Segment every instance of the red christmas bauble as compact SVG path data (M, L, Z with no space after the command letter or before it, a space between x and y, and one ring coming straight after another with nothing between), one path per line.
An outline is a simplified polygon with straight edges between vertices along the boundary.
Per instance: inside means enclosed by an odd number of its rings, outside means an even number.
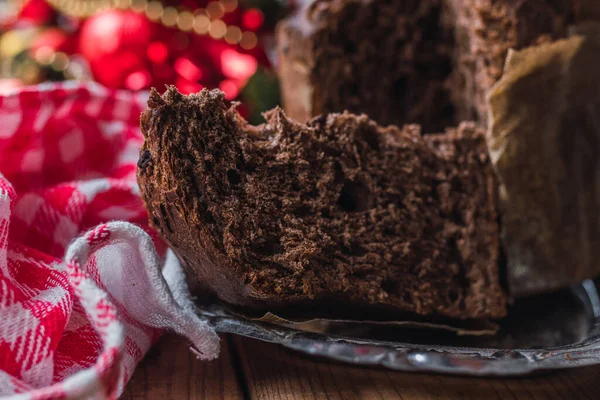
M47 24L51 21L55 14L53 9L46 1L42 0L31 0L24 2L24 4L18 15L19 21L34 25L39 26Z
M95 78L101 83L109 87L127 87L127 82L134 82L137 90L142 77L148 69L146 58L147 47L151 41L152 31L152 25L144 16L131 11L109 10L95 15L86 20L81 29L79 39L79 51L88 61Z
M69 41L68 35L63 31L57 28L48 28L37 35L31 44L30 51L34 52L43 47L47 47L54 51L64 51L65 44Z

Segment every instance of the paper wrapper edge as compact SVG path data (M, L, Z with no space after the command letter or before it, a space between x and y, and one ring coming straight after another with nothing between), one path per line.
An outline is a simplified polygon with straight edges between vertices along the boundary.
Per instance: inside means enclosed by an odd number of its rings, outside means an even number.
M294 318L284 317L271 312L266 312L258 316L252 316L236 311L229 310L227 311L238 316L252 321L292 327L296 329L312 332L323 333L327 333L328 326L332 324L343 324L357 326L388 326L408 328L416 328L446 331L461 336L474 336L493 335L497 333L499 329L498 324L487 320L474 320L467 323L461 323L457 321L456 325L449 323L441 323L405 320L406 321L380 321L322 318Z
M499 179L499 197L502 216L502 240L507 259L508 277L511 294L516 297L557 289L600 274L600 43L600 23L585 23L574 28L572 36L566 39L509 53L503 78L494 86L489 95L490 125L486 139L493 164Z

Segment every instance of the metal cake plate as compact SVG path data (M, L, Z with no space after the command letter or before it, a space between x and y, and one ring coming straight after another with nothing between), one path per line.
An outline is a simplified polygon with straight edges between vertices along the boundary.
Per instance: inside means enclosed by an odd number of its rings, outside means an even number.
M460 335L450 332L430 329L383 326L358 326L354 324L332 323L321 333L300 330L293 327L272 324L250 320L228 312L225 308L215 305L200 308L198 312L219 332L235 334L278 344L308 354L360 365L377 365L400 371L412 371L475 375L517 376L540 371L585 366L600 363L600 301L597 288L593 281L589 280L566 291L517 301L510 308L508 317L500 323L500 329L496 335L478 336Z

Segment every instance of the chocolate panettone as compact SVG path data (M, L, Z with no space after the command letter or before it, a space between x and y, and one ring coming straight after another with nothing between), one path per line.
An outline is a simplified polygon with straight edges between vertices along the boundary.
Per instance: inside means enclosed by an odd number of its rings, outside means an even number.
M367 114L380 124L420 123L426 133L441 131L459 121L473 120L485 125L487 118L486 94L501 76L507 52L511 48L517 49L565 36L570 25L576 22L600 17L600 2L592 0L313 0L278 25L278 67L285 110L290 117L302 122L322 113L348 111Z
M307 4L295 15L280 23L277 29L278 65L284 109L291 118L304 122L319 114L345 111L367 114L380 124L420 123L426 132L442 131L453 123L453 111L449 93L443 85L452 71L452 33L441 28L440 19L442 5L440 0L383 1L361 0L316 0Z
M332 114L300 124L288 119L280 108L267 112L265 125L249 126L234 109L225 106L222 92L205 90L185 97L172 87L162 96L152 90L148 109L142 113L141 124L145 139L140 155L138 181L153 223L194 278L225 302L254 309L275 310L290 306L336 304L360 307L378 307L400 313L458 318L497 318L505 315L505 294L499 283L499 242L495 198L496 184L482 134L473 125L463 124L442 134L422 136L417 126L383 128L364 115Z

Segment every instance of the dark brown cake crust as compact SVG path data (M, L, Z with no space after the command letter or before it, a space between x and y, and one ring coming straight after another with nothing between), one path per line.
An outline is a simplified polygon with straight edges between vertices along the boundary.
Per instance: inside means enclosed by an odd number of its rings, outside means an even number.
M141 190L153 223L190 272L221 299L232 304L266 310L277 310L287 306L334 303L361 306L382 306L399 312L458 318L502 317L505 313L505 295L498 282L498 229L495 207L495 183L482 136L471 124L423 139L417 126L381 128L364 115L336 114L314 119L306 125L296 124L277 109L266 114L267 124L252 128L232 109L225 106L221 92L202 90L199 94L184 96L171 87L162 97L154 90L140 121L145 138L137 174Z

